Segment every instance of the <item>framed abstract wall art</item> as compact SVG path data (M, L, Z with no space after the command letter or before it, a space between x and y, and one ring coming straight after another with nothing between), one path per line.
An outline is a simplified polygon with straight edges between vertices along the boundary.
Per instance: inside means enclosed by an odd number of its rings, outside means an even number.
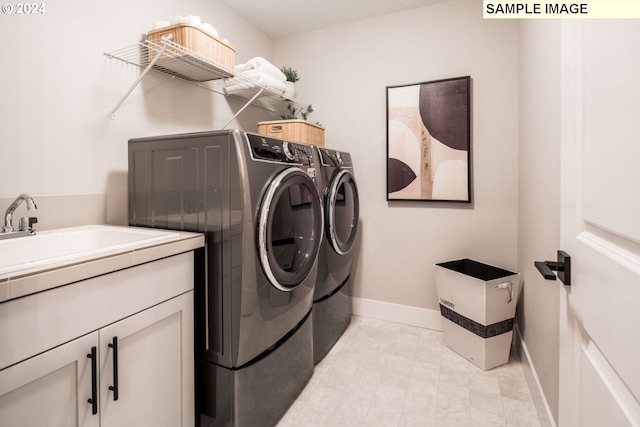
M470 76L462 77L404 85L387 87L387 200L437 201L471 203L470 152Z

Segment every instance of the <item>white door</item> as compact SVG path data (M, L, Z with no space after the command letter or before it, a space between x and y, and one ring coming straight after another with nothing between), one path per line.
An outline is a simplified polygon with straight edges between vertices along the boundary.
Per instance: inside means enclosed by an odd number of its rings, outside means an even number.
M567 21L562 23L562 130L561 165L561 248L572 257L572 286L562 286L560 304L560 426L640 426L640 113L640 56L637 51L640 38L640 20L595 20Z
M100 330L100 352L101 374L100 379L101 427L185 427L194 425L193 340L193 291L180 296L124 319Z

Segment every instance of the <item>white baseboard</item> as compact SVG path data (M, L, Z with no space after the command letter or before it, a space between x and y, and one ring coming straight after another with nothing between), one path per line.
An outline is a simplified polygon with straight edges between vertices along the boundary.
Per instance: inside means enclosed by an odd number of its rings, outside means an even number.
M523 340L518 326L516 323L514 337L517 341L517 346L519 347L521 364L535 405L538 413L539 418L543 427L556 427L556 424L545 396L535 368L533 364L525 342Z
M442 320L440 311L408 306L368 299L353 297L353 314L376 319L441 331L443 330Z

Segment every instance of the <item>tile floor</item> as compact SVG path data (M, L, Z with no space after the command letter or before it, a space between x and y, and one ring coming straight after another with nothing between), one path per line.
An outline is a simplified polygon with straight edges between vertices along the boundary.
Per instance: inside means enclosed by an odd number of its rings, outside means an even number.
M508 364L485 372L444 346L442 332L361 317L354 317L349 327L327 356L316 366L313 377L289 410L276 427L358 426L369 427L414 427L540 426L540 423L523 372L518 355L513 353Z

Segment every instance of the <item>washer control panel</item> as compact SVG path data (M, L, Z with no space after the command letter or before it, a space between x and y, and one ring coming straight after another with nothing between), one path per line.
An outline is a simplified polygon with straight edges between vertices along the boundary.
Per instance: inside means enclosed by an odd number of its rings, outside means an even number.
M312 147L308 145L282 140L261 135L246 133L247 138L251 152L252 158L255 160L269 161L281 163L299 164L306 165L313 165Z

